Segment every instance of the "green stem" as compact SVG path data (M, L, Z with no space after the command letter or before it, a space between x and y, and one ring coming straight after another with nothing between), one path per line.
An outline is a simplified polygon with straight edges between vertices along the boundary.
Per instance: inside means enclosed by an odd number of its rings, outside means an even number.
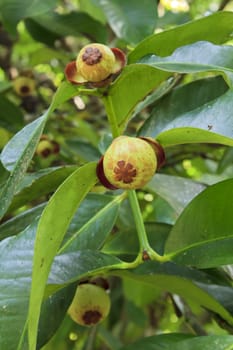
M110 96L109 95L102 97L103 103L104 103L108 118L112 133L114 139L115 138L119 136L120 136L120 131L118 125L117 120L112 102L112 100Z
M96 338L97 332L97 326L95 326L91 328L89 332L89 336L88 336L86 344L84 346L84 350L92 350L94 347L94 343Z
M168 259L167 258L166 256L162 256L152 249L149 243L146 232L143 219L142 216L136 193L134 190L129 190L128 193L130 203L134 218L140 246L139 254L136 260L140 259L141 260L148 260L146 259L156 260L162 262Z

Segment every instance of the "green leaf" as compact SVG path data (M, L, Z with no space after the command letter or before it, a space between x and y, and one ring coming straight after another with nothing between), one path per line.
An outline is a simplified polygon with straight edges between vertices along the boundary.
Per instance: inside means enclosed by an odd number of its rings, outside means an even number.
M56 0L47 0L46 2L38 0L30 1L32 0L20 0L22 1L14 0L0 0L0 10L2 19L5 27L11 34L16 35L16 27L19 21L23 19L28 17L33 16L44 13L53 8L56 4Z
M106 16L111 27L117 36L119 38L123 39L127 42L134 44L139 42L147 36L153 33L155 27L157 16L157 8L156 3L152 0L144 0L143 2L140 0L130 0L126 1L110 0L97 0L97 2L104 12Z
M0 126L8 130L8 131L15 132L19 130L24 124L24 119L23 115L22 110L9 100L5 97L0 95Z
M229 146L233 146L233 138L229 137L223 136L219 134L201 129L192 127L180 127L169 130L163 132L158 135L157 140L165 147L189 143L215 143ZM224 130L228 133L231 133L231 130Z
M85 12L86 13L87 13L92 17L96 19L101 22L101 23L106 24L106 18L104 13L100 7L98 1L99 0L79 0L80 8L80 10Z
M100 249L111 231L116 220L120 204L123 199L123 196L109 196L94 194L90 194L82 203L77 213L74 217L68 232L70 237L66 237L66 241L60 249L59 254L62 252L72 252L85 249L96 250Z
M157 102L149 117L142 126L139 132L140 135L155 137L161 132L167 129L172 129L175 127L191 126L207 128L211 128L213 124L204 124L204 120L207 116L198 119L197 124L195 121L199 113L207 112L211 107L213 105L217 105L219 100L216 98L220 97L225 98L223 93L227 92L227 86L222 77L218 76L218 77L197 80L187 84L185 84L174 89L167 95ZM222 113L222 118L224 118L224 114ZM230 99L225 102L228 103Z
M221 46L215 45L205 41L200 41L193 44L180 47L175 50L171 56L163 57L158 56L154 55L148 55L140 60L141 63L150 65L156 68L167 71L181 73L193 73L209 71L218 72L222 72L226 76L226 80L231 77L232 80L233 66L232 60L233 50L233 46ZM232 82L229 84L232 85Z
M55 257L49 276L47 285L46 290L46 296L48 296L53 292L62 288L68 284L75 282L81 278L100 274L107 273L108 271L117 267L121 261L115 257L110 255L105 254L100 252L86 249L88 250L82 250L59 255Z
M60 14L52 12L48 12L45 14L38 16L31 16L28 28L30 32L30 28L34 23L34 31L36 26L36 25L49 32L58 35L59 37L70 36L77 36L84 35L89 38L93 41L105 43L107 39L107 33L104 25L87 14L80 12L74 12L74 11L67 14ZM39 35L39 32L36 34Z
M45 115L37 119L25 127L14 136L8 143L3 150L1 154L0 159L5 168L9 171L11 171L11 174L6 181L1 193L1 197L0 218L4 215L9 206L14 195L18 189L21 183L25 173L30 163L32 157L35 151L37 143L40 137L44 127L46 120L46 113Z
M199 193L204 190L206 186L200 183L193 181L189 179L176 176L161 174L156 174L152 179L146 186L146 188L153 192L157 194L168 202L172 208L176 211L177 214L180 214L183 210L194 197Z
M70 138L70 139L66 141L66 145L68 146L69 150L73 152L76 156L78 156L84 161L97 161L100 159L101 155L101 154L97 148L88 142L75 138Z
M36 349L37 330L39 319L40 311L46 284L52 262L61 244L68 227L73 216L78 207L89 191L93 187L97 180L96 177L96 163L89 163L76 171L68 177L51 198L42 215L39 224L35 243L31 292L30 298L29 315L29 323L28 327L29 333L29 340L30 350Z
M36 218L40 216L46 204L47 203L42 204L34 207L18 215L13 217L9 220L3 223L0 227L0 240L17 234L22 231L33 222Z
M191 302L201 306L205 305L205 308L210 310L219 315L230 324L233 325L233 316L226 305L222 305L220 300L219 300L204 289L214 286L214 281L211 275L207 274L207 273L190 268L170 263L165 263L161 264L154 261L149 261L130 271L114 271L115 275L142 282L158 291L162 292L167 291L171 293L177 294L184 298L187 302ZM219 288L224 288L224 286L219 286ZM232 292L233 292L232 288L228 287Z
M14 197L9 209L8 212L11 212L20 207L24 205L30 201L40 198L45 195L55 191L60 184L73 172L77 169L77 166L64 166L66 167L56 168L43 169L35 173L30 173L26 174L17 192Z
M128 60L130 64L134 63L144 56L150 54L154 54L162 56L170 55L176 48L199 41L209 41L215 44L221 44L231 39L233 23L233 12L217 12L215 14L201 18L165 31L157 34L154 34L142 41L129 55ZM210 28L214 28L214 30L210 30Z
M233 189L233 180L230 179L211 186L198 195L184 210L173 227L171 231L165 246L165 252L172 255L175 261L177 261L181 264L186 264L203 268L229 264L233 263L232 249L233 235L232 201Z
M108 91L108 98L113 107L119 129L120 129L122 132L131 114L138 103L157 87L167 78L172 74L164 71L158 70L150 66L141 64L132 64L132 65L125 67L122 72L118 79L111 85ZM129 85L130 87L130 95L129 92Z
M16 226L15 234L18 233L15 237L10 237L0 242L0 254L1 258L0 263L0 328L2 336L0 338L0 348L4 350L16 350L20 342L24 343L22 348L28 349L25 333L31 284L32 263L34 252L33 248L38 223L38 219L34 219L31 224L21 234ZM67 288L63 288L67 283L71 283L91 274L97 274L110 268L115 264L119 264L119 259L95 251L85 250L74 253L60 255L55 259L50 276L50 283L57 288L51 289L51 285L47 286L49 293L49 298L45 298L42 306L40 322L38 332L38 347L43 345L52 335L61 322L74 293L74 289L72 285ZM51 295L51 291L57 293ZM55 289L59 289L58 293Z
M127 229L115 233L111 240L107 241L102 251L106 253L121 257L130 257L130 261L132 258L137 256L139 250L139 246L138 239L135 228ZM146 230L147 234L150 244L158 253L163 254L165 242L168 236L172 226L167 224L159 223L154 223L145 223ZM121 243L124 242L124 244Z
M0 349L16 350L24 329L27 316L28 301L30 292L31 274L31 263L33 255L33 238L35 234L38 221L33 221L32 225L29 227L20 235L6 239L0 242L0 253L1 257L0 264L0 311L0 327L2 336L0 338ZM20 233L18 231L14 233Z
M119 349L122 350L139 350L143 349L150 350L162 350L160 349L169 350L195 350L199 349L206 350L232 350L233 336L229 335L215 335L195 337L187 334L167 334L165 335L161 335L146 337L130 345L125 346Z
M61 51L59 49L59 51L48 47L44 47L44 46L31 53L30 58L29 56L30 64L30 65L35 66L39 64L48 63L52 62L51 61L51 60L56 59L60 61L64 64L65 63L67 63L68 57L68 56Z
M66 81L65 81L61 83L61 84L54 95L53 98L52 102L49 108L49 110L50 112L55 110L57 108L62 104L68 100L75 96L79 94L77 86L73 85L70 83Z

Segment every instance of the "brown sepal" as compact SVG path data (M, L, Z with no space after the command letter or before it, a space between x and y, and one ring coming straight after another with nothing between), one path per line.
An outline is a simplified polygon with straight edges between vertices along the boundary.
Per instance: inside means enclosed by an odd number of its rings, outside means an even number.
M150 137L140 137L140 139L142 139L146 141L151 145L154 150L156 154L157 160L157 169L159 169L164 165L166 160L165 153L163 148L158 141L157 141Z
M115 190L118 189L118 188L111 184L107 179L104 173L103 163L103 159L104 157L102 156L99 161L96 168L96 173L99 180L102 185L111 190Z

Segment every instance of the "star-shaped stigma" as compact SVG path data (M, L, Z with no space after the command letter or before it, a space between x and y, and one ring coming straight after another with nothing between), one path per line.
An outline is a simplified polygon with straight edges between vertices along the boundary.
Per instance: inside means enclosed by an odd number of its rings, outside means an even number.
M133 178L136 176L137 172L133 165L131 163L127 163L123 160L117 162L117 166L114 168L115 178L117 181L121 181L124 183L129 183L133 182Z

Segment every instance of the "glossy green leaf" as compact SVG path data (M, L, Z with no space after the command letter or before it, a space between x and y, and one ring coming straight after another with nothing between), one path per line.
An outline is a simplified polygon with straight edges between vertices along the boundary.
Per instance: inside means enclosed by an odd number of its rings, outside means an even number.
M35 173L30 173L26 174L18 190L13 199L8 211L11 212L20 207L35 199L40 198L45 195L55 191L60 184L73 172L77 169L77 166L67 166L59 168L53 168L43 169Z
M123 257L125 256L130 257L131 260L137 256L139 250L139 246L137 234L135 228L126 229L116 233L113 236L109 241L107 241L102 251L108 254L111 254L117 256ZM148 238L151 245L158 253L163 254L165 242L168 236L172 226L167 224L159 223L154 223L146 223L145 225ZM124 244L121 243L124 242Z
M99 0L79 0L80 8L80 10L84 12L89 14L92 17L96 19L101 22L101 23L106 24L106 17L103 11L100 7L98 1Z
M86 277L93 275L97 275L100 273L105 273L109 270L114 269L115 264L115 269L121 261L113 256L96 251L90 250L81 250L79 251L73 252L56 256L50 272L46 289L46 295L50 295L52 291L53 292L81 278Z
M101 154L98 149L88 142L78 139L72 139L72 138L66 141L66 145L68 146L70 151L74 153L75 155L80 157L83 161L97 161L100 159L101 155Z
M72 11L67 14L60 14L52 12L48 12L45 14L38 16L31 16L30 21L29 31L33 24L37 25L47 31L55 34L61 37L68 36L77 36L84 35L91 39L92 41L106 43L106 31L104 25L90 16L86 13ZM39 32L36 34L39 35Z
M220 135L220 134L193 127L180 127L169 130L163 132L158 135L157 140L165 147L189 143L212 143L225 145L229 146L233 146L233 138ZM231 133L231 130L224 130L228 133Z
M139 64L133 64L124 68L121 74L117 80L110 87L108 93L108 98L113 106L115 114L119 129L123 130L130 116L137 104L147 96L151 92L157 87L167 78L171 75L171 73L159 70L147 65ZM108 106L106 106L107 111L108 113ZM129 92L129 85L130 87L130 95Z
M6 221L0 225L0 240L2 240L5 238L16 235L21 232L25 229L35 220L40 216L46 204L47 203L43 203L28 210L18 215L11 218L10 220Z
M183 210L194 197L199 193L205 189L205 187L203 184L193 181L189 179L176 176L161 174L156 174L152 179L146 186L146 188L155 193L167 201L176 212L179 215Z
M41 306L46 283L48 277L52 262L61 244L67 229L74 214L80 204L87 194L97 181L96 176L96 163L90 163L80 168L68 177L51 198L42 215L39 224L35 243L31 292L29 311L29 340L30 350L36 349L37 330Z
M16 26L20 20L35 15L44 13L55 7L57 1L53 0L47 0L46 2L38 0L30 1L32 0L23 0L19 1L15 0L0 0L0 7L1 15L5 28L12 34L16 35Z
M6 239L0 242L0 250L1 254L0 269L0 326L1 334L5 335L0 337L0 348L4 350L16 350L20 339L24 329L27 315L28 302L30 290L31 274L31 263L33 255L33 250L32 239L36 231L37 223L35 220L32 225L20 235Z
M184 334L167 334L165 335L160 335L147 337L140 340L130 345L120 348L120 350L139 350L143 349L150 350L162 350L160 349L169 350L195 350L199 349L206 350L232 350L233 336L229 335L215 335L195 337L190 335Z
M113 31L114 31L118 38L124 39L127 42L133 44L137 43L142 40L147 36L153 33L155 27L157 16L157 8L156 3L152 0L144 0L143 2L140 0L130 0L126 1L110 0L97 0L97 2L100 7L104 12Z
M193 302L197 305L205 305L206 308L218 314L230 324L233 324L233 316L228 309L228 305L222 305L221 301L204 289L215 284L211 276L207 273L186 267L170 263L159 264L159 263L150 261L141 265L132 271L124 271L114 272L114 274L142 282L149 285L157 291L166 291L177 294L184 298L188 302ZM224 286L219 286L219 288L224 288ZM232 287L230 291L233 291Z
M163 57L158 56L154 55L150 55L146 56L140 60L141 63L150 65L156 68L167 71L181 73L193 73L210 71L217 72L222 72L226 76L226 80L231 79L232 80L233 66L232 60L233 50L232 46L222 45L224 46L215 45L209 42L203 41L199 41L193 44L180 47L174 51L171 56ZM232 85L232 81L229 81L229 85L233 86Z
M33 122L29 124L16 134L8 143L3 150L1 154L0 159L5 168L9 171L11 171L11 175L6 181L1 193L1 197L0 218L4 215L8 208L14 195L17 191L21 183L25 173L30 163L32 157L35 151L37 143L42 133L46 120L46 113L45 115L37 119Z
M96 250L100 249L114 226L117 216L120 203L124 199L120 196L115 196L99 195L92 193L82 203L79 209L73 219L69 229L68 234L65 238L65 242L59 250L59 255L62 252L73 252L77 250L82 250L87 249Z
M0 348L3 350L16 350L21 341L24 346L21 348L29 349L27 342L26 331L26 322L28 314L28 308L31 285L32 262L34 253L34 242L38 221L34 219L31 224L22 232L15 230L15 234L18 233L15 237L10 237L0 242L0 253L1 257L0 264L0 326L1 334L5 335L0 337ZM45 299L42 306L40 322L38 332L38 341L40 345L44 344L52 335L61 322L63 318L74 292L71 284L68 288L63 288L67 283L71 283L88 275L97 273L102 270L104 271L114 265L119 263L119 260L111 256L108 256L96 251L85 250L74 253L60 255L55 259L50 276L50 284L60 286L52 289L48 285L49 297ZM56 289L60 290L54 294Z
M231 39L233 23L233 13L229 12L217 12L217 13L190 22L162 32L157 34L154 34L142 41L130 54L128 59L130 63L134 63L144 56L150 54L154 54L162 56L170 55L176 48L199 41L209 41L215 44L221 44ZM214 28L214 30L210 30L210 28Z
M185 209L172 229L165 246L165 252L174 254L174 259L180 263L201 267L210 267L233 263L232 249L233 235L232 197L233 193L233 180L230 179L211 186L198 195Z
M167 95L157 102L155 107L152 111L150 116L142 126L139 132L140 135L145 135L155 137L161 132L167 129L172 129L176 127L190 126L201 127L205 129L211 128L213 124L204 124L206 117L208 116L207 111L212 108L217 108L220 96L224 100L227 90L227 86L222 77L218 76L218 77L197 80L174 89ZM221 118L224 118L225 114L221 111L219 106L218 112L216 110L216 115L221 112ZM229 103L230 98L224 102ZM220 118L218 123L219 125L221 120ZM203 115L204 111L207 115ZM198 120L196 124L196 116ZM201 120L201 113L203 117ZM200 117L198 117L200 112Z

